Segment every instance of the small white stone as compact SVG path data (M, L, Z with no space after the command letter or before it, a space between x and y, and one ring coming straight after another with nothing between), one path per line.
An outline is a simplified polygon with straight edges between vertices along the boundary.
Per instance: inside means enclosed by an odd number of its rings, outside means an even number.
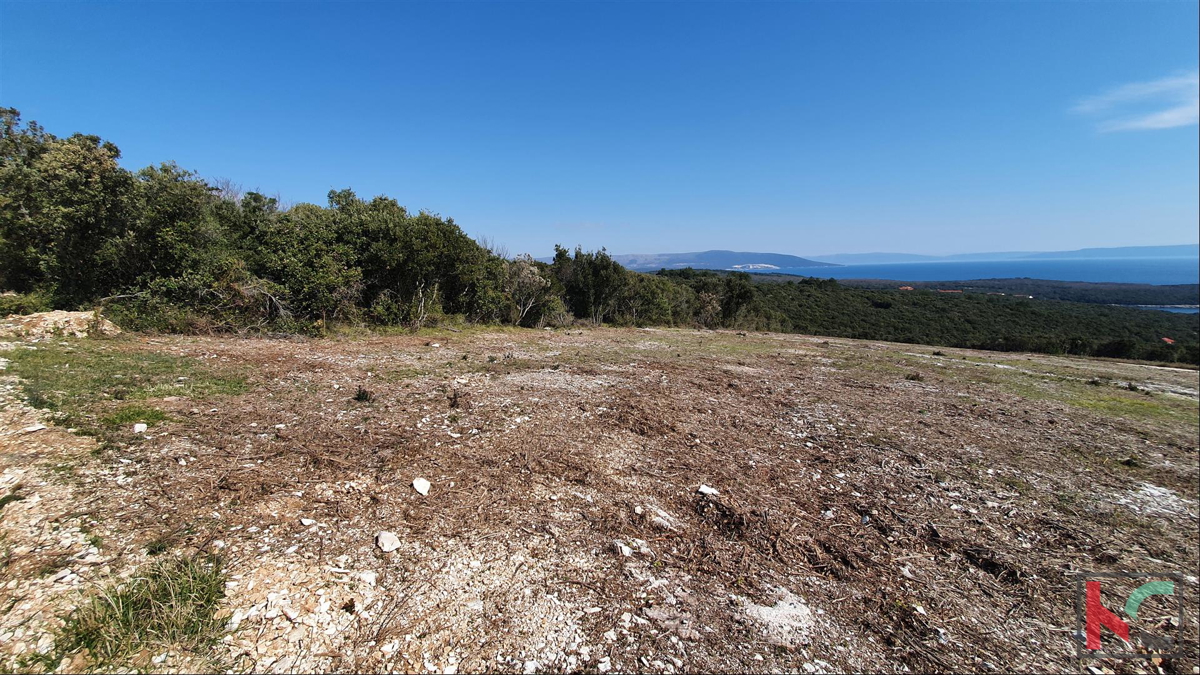
M423 478L419 477L413 480L412 484L414 489L423 496L428 495L431 485L429 481Z
M307 518L302 517L300 520L301 525L306 527L314 525L317 521Z
M719 491L716 489L711 487L704 484L701 484L697 491L701 494L713 496L719 495Z
M399 548L401 544L400 540L393 532L381 531L376 535L375 542L378 547L384 552L390 552Z
M372 586L376 585L378 578L377 572L371 571L364 571L359 574L359 578L365 583Z
M148 425L145 423L135 423L133 427L133 433L145 433L148 429Z

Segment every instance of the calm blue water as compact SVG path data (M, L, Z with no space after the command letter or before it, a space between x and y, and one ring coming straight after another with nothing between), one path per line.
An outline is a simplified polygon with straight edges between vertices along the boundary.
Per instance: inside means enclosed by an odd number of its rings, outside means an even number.
M1168 258L1161 259L1018 260L1010 261L926 262L865 265L850 265L826 268L785 268L778 271L783 273L837 279L882 279L902 281L941 281L1024 277L1047 280L1155 284L1200 284L1200 261L1194 258Z
M1169 307L1155 306L1139 306L1143 309L1162 311L1174 313L1193 314L1200 313L1200 309L1194 308Z

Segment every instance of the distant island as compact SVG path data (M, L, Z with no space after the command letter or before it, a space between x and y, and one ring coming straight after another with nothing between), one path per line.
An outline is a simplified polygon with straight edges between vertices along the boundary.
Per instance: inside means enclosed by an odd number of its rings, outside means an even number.
M989 252L957 254L941 256L888 252L866 253L844 253L813 256L816 260L843 265L860 265L927 262L961 262L978 261L1102 259L1192 258L1200 257L1200 244L1185 244L1183 245L1112 247L1108 248L1088 248L1064 251L1034 252Z
M805 257L776 253L718 250L684 253L621 254L612 255L613 259L630 270L646 272L684 268L760 272L806 268L823 268L859 265L940 262L966 262L1040 260L1200 258L1200 243L1182 245L1113 247L1041 252L1029 251L988 252L955 254L942 256L891 252L863 253L843 253ZM553 258L542 258L542 262L551 262Z
M721 270L763 271L792 268L807 268L838 267L837 263L821 262L786 254L753 252L739 252L723 250L712 250L701 252L681 253L637 254L613 255L612 258L626 268L636 271L656 271L662 269L680 269L685 268Z

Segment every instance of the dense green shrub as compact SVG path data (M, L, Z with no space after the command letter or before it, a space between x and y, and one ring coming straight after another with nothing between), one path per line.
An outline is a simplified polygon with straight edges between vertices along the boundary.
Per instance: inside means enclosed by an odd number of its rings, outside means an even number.
M52 300L49 295L41 292L25 293L17 293L9 292L0 294L0 318L13 314L27 314L45 311L52 309Z

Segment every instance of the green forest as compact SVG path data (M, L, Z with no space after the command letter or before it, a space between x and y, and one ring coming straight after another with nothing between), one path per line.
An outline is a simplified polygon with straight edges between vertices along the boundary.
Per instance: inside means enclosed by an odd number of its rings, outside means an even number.
M936 282L875 280L869 279L840 280L842 284L862 288L895 289L904 284L919 289L959 289L967 292L1027 295L1037 298L1089 303L1124 305L1186 305L1195 306L1200 300L1200 285L1194 284L1160 285L1129 283L1112 283L1044 280L1025 278L1002 278ZM786 280L785 275L772 275L776 278Z
M172 332L322 332L335 325L432 326L447 322L503 323L530 327L587 324L687 326L765 330L1001 350L1034 351L1198 363L1198 317L1070 302L969 293L957 294L845 287L832 280L804 279L765 282L746 274L677 270L648 274L627 271L605 252L557 247L553 262L543 263L526 256L507 257L467 236L452 219L424 211L413 213L388 196L363 199L348 189L329 192L327 204L283 204L274 197L207 180L170 162L133 171L121 167L118 146L93 135L54 136L34 122L23 123L17 110L0 108L0 292L0 315L58 309L99 309L126 329Z

